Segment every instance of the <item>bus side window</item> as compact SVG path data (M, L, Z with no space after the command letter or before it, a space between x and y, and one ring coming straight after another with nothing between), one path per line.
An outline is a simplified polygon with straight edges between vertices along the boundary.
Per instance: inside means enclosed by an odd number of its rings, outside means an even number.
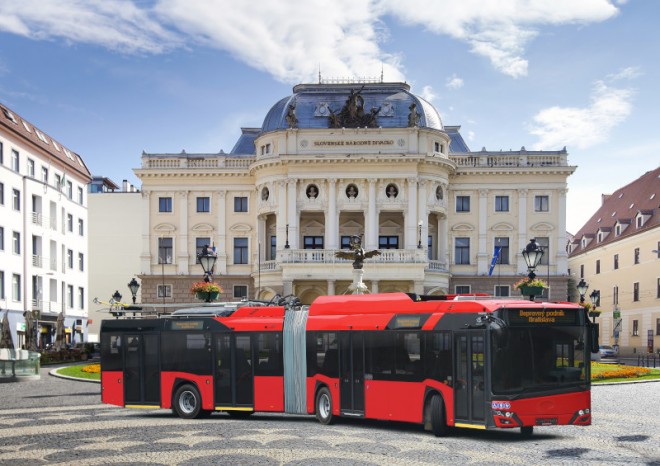
M101 341L101 350L103 369L105 371L119 371L123 369L123 364L121 350L121 335L111 334L102 334Z
M426 335L425 351L423 352L423 356L425 363L425 377L427 377L451 385L452 364L451 343L451 337L449 332L435 332Z
M333 332L319 332L312 335L308 342L308 348L312 346L313 350L309 355L315 364L308 363L310 369L309 374L313 375L316 373L320 373L329 377L335 378L339 376L338 357L338 341L337 334Z
M256 355L255 376L279 376L283 375L283 370L281 342L281 333L267 332L255 335L256 349Z

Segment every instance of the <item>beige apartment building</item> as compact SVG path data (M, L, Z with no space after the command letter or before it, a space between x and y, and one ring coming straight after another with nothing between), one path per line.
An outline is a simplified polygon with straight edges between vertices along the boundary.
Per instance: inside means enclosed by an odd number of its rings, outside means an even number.
M204 276L196 258L204 245L215 246L218 258L213 277L224 289L222 299L248 298L269 299L276 295L294 294L307 304L319 295L348 293L353 279L352 261L336 257L337 252L348 247L351 235L361 235L363 248L381 252L364 263L364 281L371 292L400 291L425 294L478 292L506 296L513 293L511 285L528 271L520 253L532 237L548 251L536 273L550 282L550 299L566 299L568 270L565 223L567 179L576 168L568 164L567 150L555 151L471 151L460 134L460 126L444 126L435 107L410 91L408 84L375 82L323 83L295 85L293 93L272 105L260 128L242 128L242 135L230 153L196 154L183 153L142 153L141 167L134 171L142 182L140 277L143 303L190 302L189 286ZM502 252L491 269L496 247Z
M657 351L660 347L660 166L609 195L604 195L602 205L583 227L577 233L569 246L569 267L576 280L583 278L589 285L588 295L597 289L600 293L600 305L601 315L595 320L600 323L601 344L618 345L621 355L627 356Z

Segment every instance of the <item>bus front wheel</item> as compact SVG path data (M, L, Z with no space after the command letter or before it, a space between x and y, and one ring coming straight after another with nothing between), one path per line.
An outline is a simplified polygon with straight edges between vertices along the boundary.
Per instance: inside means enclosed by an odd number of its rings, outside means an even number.
M174 396L173 405L174 410L177 415L182 418L189 419L200 417L202 413L202 401L199 392L195 386L189 384L185 384L178 388Z
M323 387L318 391L316 399L316 416L318 420L321 424L327 425L333 423L332 402L332 398L329 391L327 387Z
M524 438L528 438L532 436L533 434L533 426L524 426L520 428L521 434Z
M431 430L436 437L445 436L448 432L448 427L446 423L445 409L443 399L439 394L436 394L431 397L430 405L431 409L430 417L431 421Z

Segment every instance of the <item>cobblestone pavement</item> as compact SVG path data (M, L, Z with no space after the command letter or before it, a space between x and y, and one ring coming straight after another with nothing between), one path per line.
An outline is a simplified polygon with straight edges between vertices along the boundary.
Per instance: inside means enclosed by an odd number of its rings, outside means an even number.
M456 430L447 438L437 438L415 425L342 419L332 426L323 426L310 416L256 414L246 420L238 420L219 413L205 420L181 420L165 410L129 410L100 404L100 385L55 378L42 369L41 381L0 384L0 465L70 464L83 465L106 464L152 464L175 465L236 464L319 465L512 464L631 464L660 465L660 383L646 383L598 386L593 387L594 426L588 427L537 427L532 438L523 440L518 431L490 431Z

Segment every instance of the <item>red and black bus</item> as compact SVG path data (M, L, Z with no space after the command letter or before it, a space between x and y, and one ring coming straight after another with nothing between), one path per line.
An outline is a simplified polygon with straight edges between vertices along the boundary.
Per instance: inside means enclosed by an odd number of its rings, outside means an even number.
M234 416L248 416L254 412L276 412L315 415L321 423L328 424L340 416L416 423L440 436L450 427L483 428L520 428L523 434L531 434L535 425L591 425L590 379L590 350L597 345L597 328L591 324L582 307L571 303L550 303L488 297L429 297L398 293L318 297L310 306L288 305L280 306L246 303L177 311L165 317L103 320L101 331L102 402L120 406L171 409L182 418L197 418L220 410Z

